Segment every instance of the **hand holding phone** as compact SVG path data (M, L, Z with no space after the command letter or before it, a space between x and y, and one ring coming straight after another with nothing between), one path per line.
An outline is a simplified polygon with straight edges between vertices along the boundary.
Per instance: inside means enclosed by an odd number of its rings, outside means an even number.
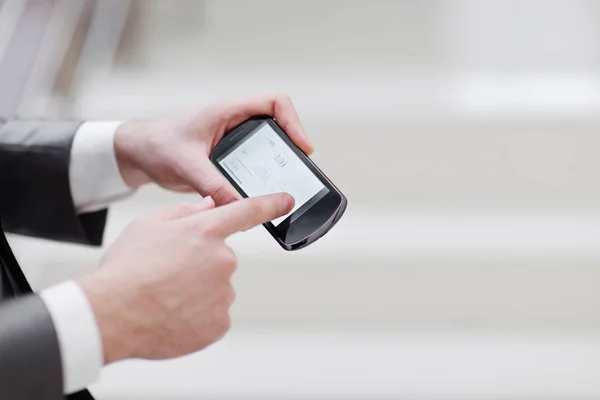
M214 149L210 157L211 161L243 197L252 197L281 192L289 193L295 200L294 208L287 214L263 225L285 250L295 250L306 247L324 235L336 224L346 209L347 199L341 192L301 150L291 141L287 135L271 117L260 116L249 119L228 132Z
M306 135L294 106L289 96L282 94L265 94L244 98L239 98L218 102L206 107L146 120L133 120L119 125L114 138L114 148L120 173L129 187L136 188L152 182L170 190L198 193L203 196L211 196L218 207L236 200L241 197L209 160L210 153L227 132L246 120L256 115L268 114L273 116L286 130L293 142L308 155L312 152L312 146Z

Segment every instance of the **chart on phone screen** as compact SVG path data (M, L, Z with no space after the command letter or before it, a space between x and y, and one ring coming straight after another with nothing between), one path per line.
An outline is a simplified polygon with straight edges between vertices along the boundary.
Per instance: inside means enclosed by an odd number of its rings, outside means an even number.
M288 216L302 206L325 187L322 183L268 124L265 124L219 162L246 194L250 197L282 192L288 193L295 199L295 205L292 211L286 215L271 221L274 225L278 225Z

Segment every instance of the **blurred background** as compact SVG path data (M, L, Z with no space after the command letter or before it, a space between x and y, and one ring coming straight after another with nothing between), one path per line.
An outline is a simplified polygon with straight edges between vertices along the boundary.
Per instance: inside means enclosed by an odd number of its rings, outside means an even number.
M234 280L238 296L232 312L234 329L222 342L196 355L165 362L130 361L108 367L91 391L101 399L600 399L600 41L600 2L591 0L413 0L399 1L303 0L0 0L0 111L35 117L119 120L151 116L210 103L218 99L268 91L289 92L316 147L314 159L350 199L347 213L334 230L314 245L297 253L284 253L261 227L230 239L241 263ZM32 283L39 289L95 268L104 250L13 237L9 238ZM136 216L187 198L147 187L111 209L106 245Z

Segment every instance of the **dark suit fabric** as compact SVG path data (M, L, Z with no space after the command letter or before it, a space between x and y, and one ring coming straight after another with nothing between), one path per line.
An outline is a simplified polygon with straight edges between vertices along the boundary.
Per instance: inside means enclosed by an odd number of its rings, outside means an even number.
M64 400L62 368L59 347L55 330L50 315L40 297L33 293L6 240L4 232L90 245L101 245L107 210L78 216L73 204L69 179L70 152L73 139L80 122L51 122L39 120L0 120L0 245L0 398L8 400ZM93 398L86 390L66 397L71 400L87 400Z

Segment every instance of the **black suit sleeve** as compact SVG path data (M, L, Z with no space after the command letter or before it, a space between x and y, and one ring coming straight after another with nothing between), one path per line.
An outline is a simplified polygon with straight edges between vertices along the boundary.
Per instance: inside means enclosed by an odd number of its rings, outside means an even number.
M107 211L77 215L72 199L69 177L69 169L72 141L81 123L75 122L49 122L37 120L17 120L7 121L0 118L0 219L0 344L0 397L15 400L45 399L52 400L64 399L62 365L58 340L52 319L43 301L33 293L26 294L30 289L2 234L2 228L10 232L50 239L97 245L101 244ZM67 397L75 399L93 399L86 390ZM3 303L3 298L19 296Z
M38 296L31 294L20 298L4 302L0 306L0 387L2 391L2 398L14 400L31 400L36 399L59 400L64 399L63 388L62 363L56 334L51 317L43 302Z
M70 152L73 138L81 123L72 121L52 122L37 120L4 120L0 118L0 213L5 231L9 232L49 239L95 245L101 245L107 211L77 215L72 198L69 177Z

